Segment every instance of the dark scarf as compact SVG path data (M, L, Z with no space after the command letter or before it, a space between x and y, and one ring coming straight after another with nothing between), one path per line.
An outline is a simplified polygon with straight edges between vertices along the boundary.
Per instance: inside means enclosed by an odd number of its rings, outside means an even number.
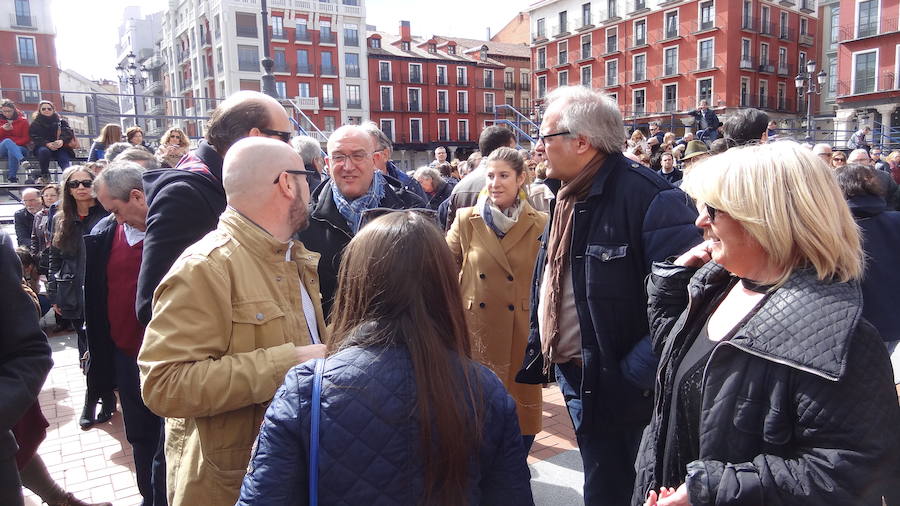
M559 313L561 301L561 282L564 271L568 267L574 219L572 219L575 203L584 200L590 190L595 177L606 158L605 153L598 152L595 156L573 180L562 186L556 197L555 212L553 216L548 241L547 260L549 268L546 292L542 296L544 301L543 312L543 328L546 335L542 336L542 349L545 373L550 369L550 353L559 340Z

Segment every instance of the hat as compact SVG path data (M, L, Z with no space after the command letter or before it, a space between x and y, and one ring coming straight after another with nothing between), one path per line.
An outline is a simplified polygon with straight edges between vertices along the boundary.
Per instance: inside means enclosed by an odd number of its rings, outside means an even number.
M706 154L708 153L708 148L706 144L702 141L698 140L692 140L687 143L687 146L684 155L680 158L683 160L687 160L699 155Z

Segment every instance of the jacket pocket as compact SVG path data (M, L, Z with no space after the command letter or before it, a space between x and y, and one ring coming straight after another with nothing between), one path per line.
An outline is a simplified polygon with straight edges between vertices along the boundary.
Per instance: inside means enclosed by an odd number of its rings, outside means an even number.
M232 306L232 335L227 354L249 352L256 349L273 347L292 341L285 336L286 328L285 312L272 300L257 301L237 303Z
M744 433L756 436L760 436L765 443L778 446L786 445L792 438L793 433L790 421L786 415L765 400L750 399L740 396L736 401L734 419L734 425L736 429Z
M201 452L205 461L210 465L211 469L221 475L226 475L230 472L244 471L249 461L251 449L257 435L256 412L256 406L252 405L229 412L209 417L201 417L196 419L196 424Z
M586 249L585 270L588 298L606 298L629 299L636 297L636 284L632 279L632 271L629 259L629 244L589 244Z

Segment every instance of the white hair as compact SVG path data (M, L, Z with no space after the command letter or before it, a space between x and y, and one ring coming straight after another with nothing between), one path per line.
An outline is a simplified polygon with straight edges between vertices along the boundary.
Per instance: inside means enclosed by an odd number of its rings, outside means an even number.
M564 86L556 89L547 95L546 102L548 108L557 101L560 105L560 117L557 127L559 131L569 131L571 136L581 135L586 137L590 145L607 154L621 152L622 146L625 142L625 131L623 119L617 105L608 94L600 91L594 91L582 86Z
M867 163L871 160L867 151L863 149L855 149L851 151L847 158L847 164L858 163Z

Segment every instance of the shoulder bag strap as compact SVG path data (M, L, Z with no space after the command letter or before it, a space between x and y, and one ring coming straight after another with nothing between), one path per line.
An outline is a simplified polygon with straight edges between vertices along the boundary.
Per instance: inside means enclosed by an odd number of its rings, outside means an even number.
M321 403L321 392L325 361L324 359L315 359L315 369L311 403L310 444L309 471L309 506L317 506L318 480L319 440L320 411Z

